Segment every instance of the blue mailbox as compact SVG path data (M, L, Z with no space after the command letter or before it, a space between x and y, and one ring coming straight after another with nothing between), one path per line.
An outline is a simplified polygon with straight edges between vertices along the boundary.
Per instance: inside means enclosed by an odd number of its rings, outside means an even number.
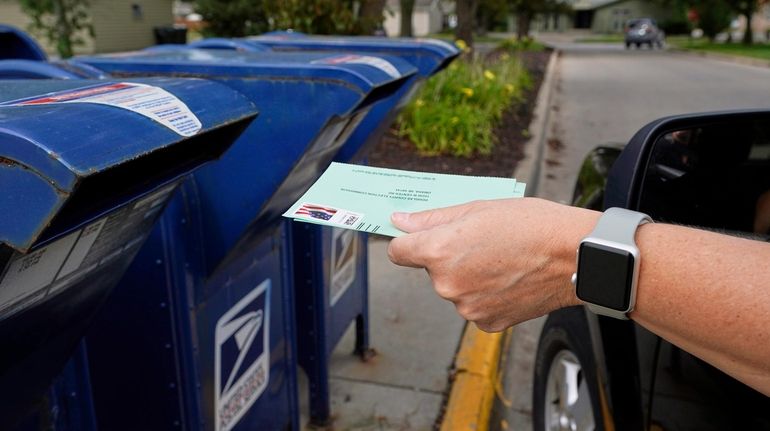
M326 53L257 53L186 49L173 51L166 48L139 53L77 58L76 64L88 64L116 76L158 75L203 77L217 80L245 94L260 108L261 116L221 160L196 173L182 188L183 201L173 202L137 260L153 266L151 271L131 270L116 291L115 307L108 307L87 339L92 384L99 427L106 429L192 429L213 430L282 429L298 427L295 372L294 315L291 226L279 216L317 179L374 104L400 90L416 71L410 64L396 58L360 57ZM141 332L119 327L111 321L128 310L143 314L146 324ZM133 340L124 346L109 341L116 338ZM141 289L147 290L155 297L131 295ZM130 370L115 374L114 363ZM116 394L114 386L125 389ZM132 414L139 408L144 415Z
M12 26L0 24L0 59L24 59L38 61L47 61L47 56L41 47L26 33Z
M104 79L108 77L105 73L86 65L77 65L64 62L50 62L33 60L17 59L0 59L0 80L35 79Z
M294 274L296 284L316 287L312 289L297 289L297 322L299 362L308 374L310 385L310 416L313 423L321 425L327 423L330 417L328 375L330 354L353 320L356 324L356 353L366 359L370 354L368 335L368 307L367 234L300 223L293 226L294 258ZM417 67L417 73L394 95L377 103L336 155L334 160L350 163L364 163L370 149L391 125L400 110L414 96L426 79L449 65L461 53L454 45L441 40L401 38L320 36L311 36L294 32L274 32L265 35L240 39L210 38L191 43L191 47L249 52L262 52L268 49L279 52L345 52L352 57L363 54L394 56L405 60ZM149 48L168 50L179 49L179 45Z
M0 389L0 430L14 427L45 398L46 389L61 370L96 314L150 233L160 213L183 178L193 169L221 155L256 114L256 107L242 95L219 84L201 80L151 79L110 81L0 81L0 232Z

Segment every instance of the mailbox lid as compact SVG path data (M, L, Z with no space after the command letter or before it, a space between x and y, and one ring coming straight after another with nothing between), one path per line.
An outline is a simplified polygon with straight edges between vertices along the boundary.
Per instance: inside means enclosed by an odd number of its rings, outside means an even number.
M12 26L8 25L0 24L0 59L24 59L42 61L47 61L47 56L39 44L26 33Z
M4 191L0 199L0 211L5 215L0 222L0 242L18 251L25 251L38 241L56 218L62 219L61 209L74 210L72 202L88 203L88 207L74 212L84 217L115 206L150 188L150 182L182 175L204 162L220 155L256 114L256 107L242 95L218 83L202 80L147 79L126 81L82 81L68 80L0 81L0 185ZM59 223L57 230L62 231L79 222L71 213L66 224ZM205 140L215 135L232 135L229 139ZM117 189L111 191L107 181ZM84 194L94 195L86 199Z
M333 80L353 86L359 91L369 93L375 89L409 77L418 71L409 63L396 57L373 57L336 53L321 53L245 52L217 49L196 49L179 45L175 50L170 47L135 52L77 57L72 61L76 64L84 63L111 74L120 76L155 75L165 75L203 77L211 79L226 78L284 79Z
M278 51L294 51L298 50L319 51L357 52L400 57L410 62L418 68L420 76L425 77L432 75L449 65L462 52L450 42L434 39L410 38L391 38L368 36L312 36L295 32L278 31L242 39L266 46Z

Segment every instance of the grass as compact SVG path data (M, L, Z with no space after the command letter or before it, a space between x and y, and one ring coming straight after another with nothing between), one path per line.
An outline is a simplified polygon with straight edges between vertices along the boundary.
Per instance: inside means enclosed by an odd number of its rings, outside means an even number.
M624 43L624 36L621 34L603 34L582 38L577 39L576 42L581 43Z
M492 36L488 35L486 36L482 36L474 35L474 42L487 43L494 43L502 41L505 38L498 36ZM455 35L452 33L434 33L425 37L430 38L445 40L452 42L456 39Z
M682 35L677 37L671 37L667 38L667 43L672 46L682 49L699 52L709 52L754 58L765 60L770 60L770 45L756 42L752 45L746 46L739 42L733 43L727 43L709 42L706 38L692 39Z
M523 100L525 90L531 86L531 79L516 57L504 53L496 63L487 64L480 59L465 57L456 61L445 70L429 80L419 94L401 113L399 121L400 135L409 137L421 154L430 155L450 154L459 157L470 157L477 154L489 154L494 144L493 128L503 113L513 103Z

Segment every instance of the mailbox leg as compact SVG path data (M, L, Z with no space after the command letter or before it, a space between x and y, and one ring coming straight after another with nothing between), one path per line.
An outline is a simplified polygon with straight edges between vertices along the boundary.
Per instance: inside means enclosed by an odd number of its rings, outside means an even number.
M354 353L360 357L362 361L366 362L373 357L377 353L374 349L370 347L369 328L369 304L368 295L369 291L368 286L368 238L366 233L359 233L362 248L362 255L360 269L364 281L361 296L361 312L356 318L355 326L356 330L355 345Z
M313 372L308 372L308 377L310 389L310 426L322 428L327 426L331 423L330 404L330 397L328 367L328 355L322 355L315 363Z

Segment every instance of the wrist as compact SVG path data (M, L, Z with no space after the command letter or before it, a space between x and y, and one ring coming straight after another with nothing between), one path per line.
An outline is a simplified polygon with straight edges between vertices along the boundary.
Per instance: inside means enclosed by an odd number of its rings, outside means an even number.
M602 214L601 212L574 207L567 207L565 219L570 221L555 230L555 237L559 239L555 255L558 262L559 280L559 308L564 307L583 304L581 300L576 296L575 286L572 282L572 276L576 272L577 252L581 240L592 232Z

